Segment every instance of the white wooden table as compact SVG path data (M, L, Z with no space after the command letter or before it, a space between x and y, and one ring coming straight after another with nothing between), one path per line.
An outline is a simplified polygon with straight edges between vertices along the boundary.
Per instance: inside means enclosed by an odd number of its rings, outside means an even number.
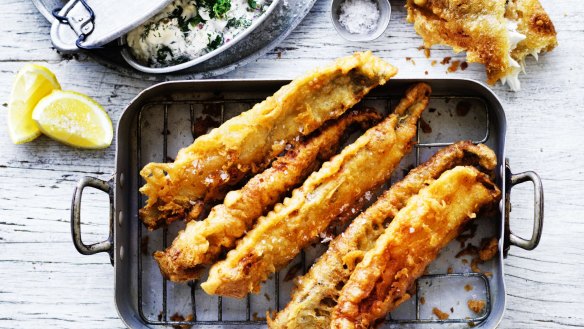
M114 171L114 147L101 151L83 151L70 148L43 137L25 145L12 145L6 130L6 107L13 78L20 67L27 62L43 63L56 73L64 89L71 89L91 95L106 107L115 124L123 109L139 91L156 83L155 79L145 81L137 75L125 75L104 67L83 55L76 59L64 59L51 48L48 24L28 0L0 0L3 21L0 25L0 102L0 171L0 328L118 328L123 326L116 313L113 297L113 270L105 254L89 257L78 254L72 245L69 220L71 194L78 177L89 175L107 179ZM557 28L560 45L553 53L542 56L538 62L529 58L526 75L521 76L523 91L514 94L501 85L493 88L504 103L509 124L507 150L514 171L535 170L544 179L546 223L539 248L529 252L513 248L505 262L508 304L501 328L541 328L584 327L584 67L581 63L584 50L584 3L580 0L544 0L544 4ZM308 69L357 50L371 49L400 68L399 77L460 77L484 80L483 68L474 64L464 71L448 74L446 66L429 64L452 54L448 49L433 50L429 60L417 48L422 42L405 20L402 5L394 0L392 20L388 29L380 40L366 44L347 43L336 34L329 20L328 0L319 0L302 24L276 49L255 62L222 78L292 78ZM83 235L88 240L101 241L107 234L107 201L104 195L88 194L85 199ZM522 187L513 191L512 227L524 235L531 233L532 188Z

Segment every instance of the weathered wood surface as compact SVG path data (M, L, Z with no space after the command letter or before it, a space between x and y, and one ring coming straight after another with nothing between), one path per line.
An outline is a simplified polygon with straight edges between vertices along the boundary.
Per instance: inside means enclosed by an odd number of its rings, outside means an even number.
M584 50L584 4L581 0L546 1L542 2L549 12L559 33L560 47L552 53L541 57L539 61L528 59L527 76L521 75L523 91L514 94L500 85L493 88L505 104L509 127L507 149L514 171L535 170L544 180L546 220L540 247L530 252L514 248L505 262L508 302L501 328L555 328L584 326L584 150L584 130L582 107L584 99L584 67L580 63ZM6 131L5 107L0 107L0 148L2 152L0 159L0 328L26 327L85 328L115 328L123 326L116 313L113 298L113 271L105 254L89 257L77 253L71 242L69 220L70 198L75 183L80 176L89 175L107 179L114 171L114 147L101 151L80 151L63 146L44 137L26 145L12 146ZM405 20L401 2L393 1L393 16L388 30L379 40L366 44L356 44L343 41L330 25L327 0L319 0L308 17L279 47L254 63L229 74L223 78L291 78L316 65L357 50L370 49L399 66L401 77L432 77L454 76L484 80L481 66L471 65L467 70L448 75L443 65L430 66L430 61L452 55L448 50L433 50L431 60L416 48L422 43ZM77 59L64 59L52 49L48 34L49 25L29 1L1 0L0 7L3 17L0 27L0 103L7 102L13 77L24 62L40 62L51 68L58 76L63 87L91 95L104 105L115 123L124 107L140 90L155 83L156 79L145 79L133 74L122 74L98 64L84 55ZM100 241L107 233L107 208L105 196L96 193L86 195L83 211L85 240ZM513 227L527 236L531 226L532 197L530 188L522 187L514 192Z

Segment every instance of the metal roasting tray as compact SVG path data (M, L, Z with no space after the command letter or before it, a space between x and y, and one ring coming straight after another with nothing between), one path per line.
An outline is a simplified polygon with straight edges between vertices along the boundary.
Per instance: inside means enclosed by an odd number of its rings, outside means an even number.
M316 0L282 0L268 17L253 31L241 40L221 53L203 62L177 72L167 73L174 78L195 79L212 78L229 72L256 60L274 48L286 38L300 23L312 8ZM86 52L103 65L128 74L140 74L152 78L153 74L137 71L128 64L122 55L124 49L117 40L101 48ZM39 11L50 23L54 20L51 10L65 6L66 0L31 0Z
M80 179L72 200L71 223L74 244L79 252L86 255L108 252L114 269L115 301L120 317L130 328L159 328L163 326L186 324L199 328L265 327L265 312L280 309L286 305L293 283L285 278L291 270L306 271L316 257L326 249L326 245L318 243L308 248L285 268L264 284L261 292L241 300L206 295L196 281L190 284L177 284L163 280L151 255L169 244L184 223L174 223L167 229L149 233L138 220L137 212L145 200L137 190L143 183L138 171L149 162L172 161L180 148L193 142L193 124L206 114L220 123L242 112L274 92L289 81L259 80L210 80L167 82L148 88L136 97L122 114L117 127L116 173L110 182L88 177ZM479 266L484 273L472 273L468 256L467 263L454 256L462 249L459 241L453 241L428 268L427 275L416 281L417 294L388 316L384 328L467 328L474 325L478 328L495 328L502 318L506 296L503 265L503 258L511 245L530 250L537 246L542 232L543 216L543 192L540 178L533 171L512 175L505 157L506 120L502 105L495 95L483 84L471 80L451 79L425 79L433 88L432 99L421 120L415 148L402 162L392 178L392 183L399 179L413 166L425 160L440 148L459 140L470 139L477 143L485 143L496 152L499 162L496 172L496 182L504 194L498 213L489 218L477 219L478 228L471 242L477 247L482 238L499 237L499 254L492 260ZM97 188L110 195L110 235L106 241L87 246L81 240L81 197L85 187ZM534 183L534 227L532 237L526 240L514 235L509 228L510 192L513 186L528 181ZM406 87L419 80L395 79L371 92L359 106L370 106L387 114L400 98ZM469 311L465 301L472 298L487 301L484 312L477 315ZM431 314L433 306L450 313L450 319L439 320ZM469 292L463 289L467 283L475 288Z

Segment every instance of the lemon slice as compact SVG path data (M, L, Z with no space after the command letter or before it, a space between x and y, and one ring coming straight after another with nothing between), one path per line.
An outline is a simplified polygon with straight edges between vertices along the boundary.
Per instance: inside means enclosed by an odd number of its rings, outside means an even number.
M105 148L111 145L113 137L113 129L111 120L101 105L86 95L70 91L63 91L55 90L39 102L34 109L32 117L44 134L67 145L81 148L96 149Z
M8 106L8 129L11 140L16 144L22 144L33 140L41 134L38 126L32 119L32 112L35 106L41 99L55 90L61 89L60 85L55 76L51 71L42 66L34 64L27 64L17 74L13 85Z

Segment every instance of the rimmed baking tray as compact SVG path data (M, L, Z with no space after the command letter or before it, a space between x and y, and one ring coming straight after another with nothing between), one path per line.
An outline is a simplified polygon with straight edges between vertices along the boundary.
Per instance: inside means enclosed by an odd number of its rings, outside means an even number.
M261 292L241 300L205 295L196 281L190 284L177 284L163 280L151 255L153 251L162 249L173 240L182 223L154 232L148 232L139 221L137 213L144 201L137 189L143 184L138 171L148 162L172 161L178 150L192 142L202 123L220 123L242 112L274 92L289 81L259 80L214 80L210 81L183 81L162 83L145 90L134 99L121 116L117 127L116 172L111 181L104 181L89 177L80 180L74 194L72 205L72 233L75 246L82 254L109 253L114 269L115 301L121 319L131 328L155 328L160 326L185 324L208 328L265 327L265 312L280 309L287 303L292 285L291 277L308 269L314 259L326 249L326 245L318 243L307 249L287 267L264 284ZM477 220L477 231L469 242L476 246L485 238L495 237L499 239L499 254L489 262L480 265L481 272L473 274L468 257L454 257L462 249L461 242L453 241L428 268L427 275L417 280L417 295L388 316L385 327L426 328L466 328L472 326L483 328L495 328L501 319L505 308L506 292L502 259L512 244L530 250L537 246L542 232L543 216L543 189L539 178L533 171L513 175L505 158L506 119L501 102L485 85L471 80L449 79L402 80L395 79L371 92L359 106L372 107L384 113L390 112L407 86L422 80L433 87L432 99L421 120L415 148L401 163L392 180L397 181L412 167L422 162L442 147L462 139L489 145L499 158L495 181L504 193L498 213ZM110 195L110 235L107 240L90 246L83 244L80 231L81 216L80 212L83 189L88 186L102 190ZM534 183L534 229L531 239L521 239L509 230L510 192L513 186L528 181ZM481 314L473 314L466 305L467 299L481 299L487 303ZM449 313L450 319L439 320L431 314L434 306ZM468 285L472 290L463 289Z
M174 78L193 79L212 78L227 73L256 60L274 48L286 38L300 23L312 8L316 0L279 1L277 6L269 17L259 26L242 40L228 49L214 57L201 63L177 72L170 73ZM143 74L150 77L154 75L135 70L126 62L122 56L118 41L115 41L101 49L97 49L86 52L91 56L104 65L122 72ZM39 11L48 21L52 22L53 18L51 12L54 8L62 8L65 4L66 0L32 0Z

